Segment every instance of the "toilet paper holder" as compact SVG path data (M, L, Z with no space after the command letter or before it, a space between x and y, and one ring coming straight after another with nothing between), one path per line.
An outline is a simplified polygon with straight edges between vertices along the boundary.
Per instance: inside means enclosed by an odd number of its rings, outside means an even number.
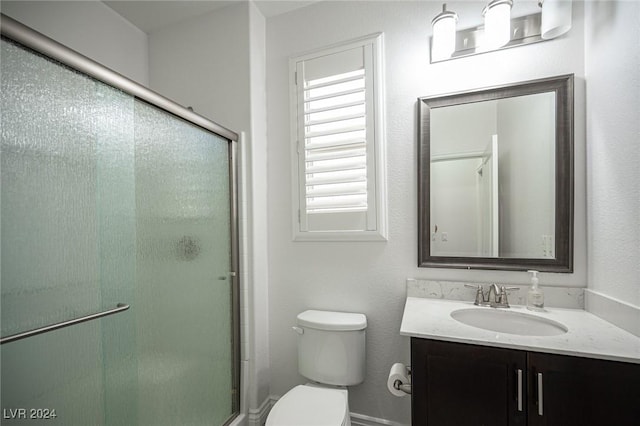
M409 383L403 383L400 379L396 379L393 384L393 387L397 390L401 391L407 394L411 394L411 384ZM411 367L409 366L408 365L407 369L409 376L409 381L411 381Z

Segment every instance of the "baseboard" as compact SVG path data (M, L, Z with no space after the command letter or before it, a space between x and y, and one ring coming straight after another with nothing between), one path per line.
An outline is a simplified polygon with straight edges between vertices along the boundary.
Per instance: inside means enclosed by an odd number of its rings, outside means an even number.
M280 397L272 395L265 400L258 409L249 411L249 421L248 426L263 426L270 410ZM387 420L364 415L356 413L351 413L350 418L352 426L405 426L407 425Z
M592 290L586 288L585 293L585 306L586 310L612 324L640 337L640 307L638 307Z
M351 422L352 426L405 426L404 424L383 419L373 417L355 413L351 413Z
M271 408L277 399L272 396L266 398L260 406L256 409L250 409L248 415L248 421L247 426L263 426L266 422L267 417Z

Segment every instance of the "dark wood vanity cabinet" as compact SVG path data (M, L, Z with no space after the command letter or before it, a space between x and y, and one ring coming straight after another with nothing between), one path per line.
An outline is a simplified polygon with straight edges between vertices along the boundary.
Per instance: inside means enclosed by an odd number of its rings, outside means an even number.
M529 399L528 411L529 425L538 426L567 425L585 426L590 425L615 426L640 426L640 364L634 364L577 357L528 352L528 363L530 382L528 387ZM542 409L537 403L539 396L539 376L542 383Z
M521 411L518 410L518 386L517 370L522 371L521 380L526 380L526 353L512 350L411 338L412 389L412 426L484 425L488 426L509 425L526 425L526 403L523 392L526 383L522 382L520 406Z
M640 425L640 365L473 345L411 338L412 387L412 426L490 426L513 425L558 426L635 426ZM542 407L537 403L542 395Z

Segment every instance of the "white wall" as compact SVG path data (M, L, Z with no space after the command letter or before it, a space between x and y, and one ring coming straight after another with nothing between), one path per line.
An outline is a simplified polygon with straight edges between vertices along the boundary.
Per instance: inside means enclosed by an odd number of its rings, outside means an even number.
M435 108L431 110L430 137L430 153L432 157L441 155L484 152L491 143L492 137L497 131L497 101L456 105L443 108Z
M191 106L195 112L237 132L250 130L249 35L247 4L243 3L236 6L222 8L216 11L161 28L149 34L149 50L150 88L185 106Z
M587 167L589 171L587 178L589 290L608 297L633 306L607 305L597 312L613 322L621 312L629 313L623 320L630 330L640 335L640 167L640 116L640 50L637 45L640 38L640 3L633 1L614 2L594 1L587 3L585 13L585 45L586 49L585 62L587 81Z
M148 86L148 62L147 35L101 2L94 1L1 1L0 8L2 13L69 47L127 77L143 85Z
M251 285L249 293L252 297L251 309L248 313L251 324L252 340L251 380L249 404L250 410L257 410L270 393L269 371L270 365L269 342L268 281L268 259L267 186L267 127L266 82L266 20L253 2L249 2L250 45L251 117L252 122L251 135L251 189L249 201L251 205L252 242L253 250L250 254L252 263L251 272L252 278L245 287ZM251 422L257 416L252 413L249 418Z
M532 258L554 257L542 249L542 236L554 236L555 229L555 143L548 143L555 140L555 95L550 93L499 100L497 108L500 162L499 166L500 196L500 252L512 257Z
M575 274L541 274L541 284L586 286L585 175L583 8L581 2L574 5L573 29L567 36L544 43L430 65L428 42L430 20L439 12L441 4L434 2L322 2L267 20L267 76L269 228L269 289L271 372L271 392L280 396L294 385L305 381L297 372L295 337L290 328L299 312L309 308L362 312L369 318L367 347L368 353L366 382L350 390L350 402L353 412L408 423L410 409L409 398L397 399L384 390L389 367L396 361L409 362L409 341L398 334L405 298L405 278L410 277L518 283L529 283L525 272L479 271L417 268L417 178L416 97L432 95L570 73L576 73L576 155ZM389 241L385 243L367 243L291 242L291 199L288 85L287 61L288 56L379 31L385 32L387 159L389 198ZM485 1L447 3L461 15L479 16Z

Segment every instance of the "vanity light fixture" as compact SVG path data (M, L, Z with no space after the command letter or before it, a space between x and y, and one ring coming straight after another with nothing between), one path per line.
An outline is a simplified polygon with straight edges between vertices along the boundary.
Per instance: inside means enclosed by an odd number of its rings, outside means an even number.
M538 4L541 8L541 12L536 13L511 19L511 11L513 4L513 0L490 0L482 12L484 19L484 25L460 30L456 30L458 15L454 12L447 10L444 3L440 13L433 18L432 23L433 34L431 40L431 63L509 48L549 40L566 33L571 27L571 18L572 0L538 0Z
M456 24L458 20L458 16L455 12L447 11L446 8L446 4L442 4L442 12L432 19L432 25L433 30L432 51L432 57L443 60L451 57L455 50L456 44Z
M485 31L484 32L484 42L486 49L491 50L497 49L507 44L511 38L511 9L513 4L512 0L491 0L483 10Z
M540 0L538 4L542 9L541 32L541 37L544 39L551 39L559 36L569 31L572 25L572 2L569 0Z

